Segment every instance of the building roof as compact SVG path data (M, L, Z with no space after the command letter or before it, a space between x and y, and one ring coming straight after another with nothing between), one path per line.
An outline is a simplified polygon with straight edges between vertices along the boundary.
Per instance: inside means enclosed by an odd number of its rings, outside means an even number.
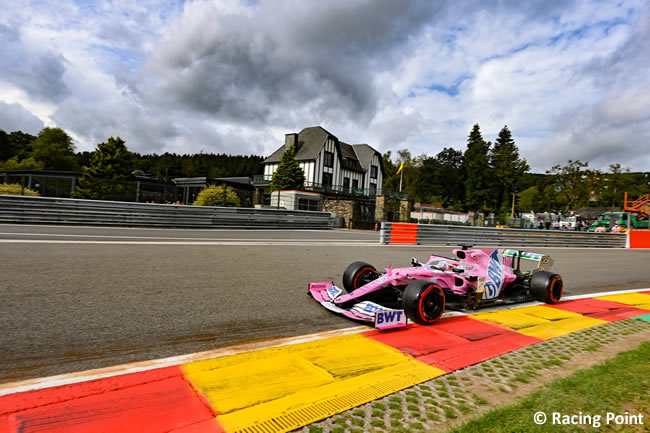
M317 157L326 141L330 136L336 139L337 138L322 127L318 126L305 128L298 134L296 155L295 159L298 161L305 160L313 160ZM285 145L283 145L262 163L271 163L280 162L282 156L285 150Z
M360 144L352 145L339 141L336 136L319 126L305 128L298 133L297 142L296 161L315 160L320 153L328 138L331 137L336 141L338 147L342 168L358 171L364 171L368 169L371 163L373 157L376 152L373 148L366 144ZM283 145L262 162L265 164L280 162L286 146Z
M357 144L352 146L354 150L360 163L364 170L367 170L371 164L373 157L377 151L371 147L367 144ZM381 163L381 157L380 159L380 165Z
M250 185L251 181L250 177L222 177L220 178L214 178L213 180L217 181L221 181L225 182L242 184L246 185Z
M363 172L364 170L354 150L352 145L346 144L348 143L339 142L339 146L341 158L342 168Z

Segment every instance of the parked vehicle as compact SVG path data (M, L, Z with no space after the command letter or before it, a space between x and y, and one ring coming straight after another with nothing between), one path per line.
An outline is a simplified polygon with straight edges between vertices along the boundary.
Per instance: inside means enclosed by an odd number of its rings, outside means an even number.
M630 220L630 225L631 229L648 229L648 216L639 212L605 212L597 217L597 220L590 226L589 231L595 232L596 231L602 232L602 229L597 230L598 227L603 227L605 232L610 232L612 227L618 226L624 228L628 228L628 217Z

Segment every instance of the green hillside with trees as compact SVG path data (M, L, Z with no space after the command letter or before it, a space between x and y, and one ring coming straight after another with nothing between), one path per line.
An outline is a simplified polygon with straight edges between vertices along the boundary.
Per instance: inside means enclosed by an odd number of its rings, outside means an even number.
M568 160L566 164L551 167L544 173L530 173L529 163L519 156L519 151L508 127L504 125L494 143L484 140L479 127L477 123L469 133L464 152L448 146L434 156L414 156L406 149L399 150L395 156L389 151L382 156L385 173L384 188L398 191L400 180L397 169L404 162L403 189L412 201L439 206L459 211L479 210L493 211L499 216L507 216L511 213L513 198L515 202L515 210L524 212L563 211L577 210L584 207L621 207L626 190L631 197L638 197L650 193L650 172L635 173L617 163L613 163L604 171L590 168L588 162Z
M36 137L18 130L8 133L0 128L0 170L38 170L81 171L83 167L89 167L93 158L101 145L93 152L75 152L72 138L60 128L44 128ZM172 153L142 155L125 150L129 153L123 153L120 157L121 171L130 173L136 169L157 177L170 179L176 177L228 177L247 176L261 173L263 157L253 155L249 156L205 153L180 155ZM125 145L129 145L117 137Z
M406 149L399 150L394 156L390 150L383 155L384 177L383 189L397 191L400 183L399 166L404 163L402 184L411 201L435 205L459 211L477 210L493 211L500 216L510 215L513 200L517 211L525 211L576 210L583 207L620 207L626 190L632 198L650 193L650 173L634 173L614 162L604 171L592 169L586 161L570 160L565 164L551 167L544 173L530 173L529 163L523 159L508 127L504 125L493 143L483 137L479 125L475 124L469 133L463 151L459 143L454 147L446 147L434 156L424 155L414 156ZM137 169L159 180L168 180L178 177L235 177L261 174L263 157L204 153L182 155L171 153L142 155L128 150L128 144L119 137L110 137L92 152L76 152L72 138L60 128L44 128L36 137L18 130L8 133L0 129L0 170L47 170L83 172L76 196L86 198L119 197L133 192L118 190L117 185L132 177ZM273 183L292 183L291 172L274 177ZM97 179L113 181L115 185L97 185ZM301 179L294 179L299 186Z

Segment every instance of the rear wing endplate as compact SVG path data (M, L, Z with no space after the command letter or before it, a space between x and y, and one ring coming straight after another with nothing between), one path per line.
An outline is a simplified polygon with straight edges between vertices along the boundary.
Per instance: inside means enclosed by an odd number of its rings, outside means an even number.
M541 254L522 251L514 250L506 250L503 252L503 256L511 257L514 261L515 258L519 258L520 260L524 260L531 261L536 263L537 267L535 271L541 270L545 271L549 271L554 264L554 260L550 256Z

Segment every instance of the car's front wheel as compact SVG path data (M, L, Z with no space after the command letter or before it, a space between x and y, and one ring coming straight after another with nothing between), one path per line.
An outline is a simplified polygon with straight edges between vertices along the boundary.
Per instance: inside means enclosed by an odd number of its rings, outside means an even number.
M533 274L530 283L530 292L537 300L549 304L555 304L559 302L563 292L563 281L561 275L545 271L538 271Z
M360 287L376 279L379 275L375 267L367 263L358 261L350 264L345 270L343 274L343 285L346 291L350 293Z
M406 288L403 295L402 302L403 307L408 318L414 322L423 325L429 325L434 323L439 320L443 313L445 308L445 295L443 289L438 285L431 282L418 280L420 281L411 281Z

